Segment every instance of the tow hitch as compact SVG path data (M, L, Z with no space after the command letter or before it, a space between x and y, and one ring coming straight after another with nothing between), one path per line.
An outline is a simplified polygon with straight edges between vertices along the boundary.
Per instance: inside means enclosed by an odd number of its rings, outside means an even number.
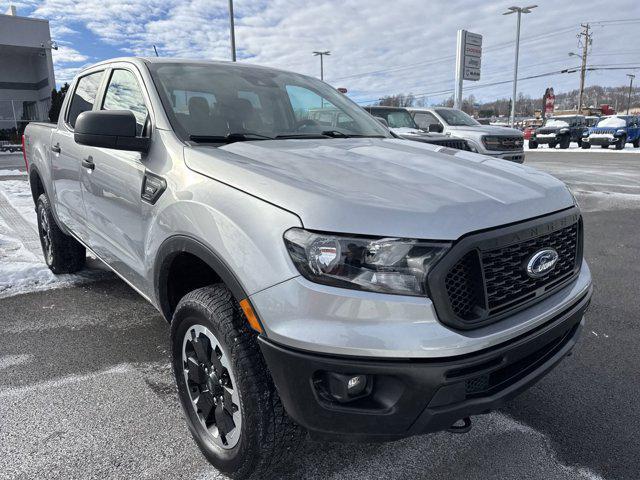
M447 429L448 432L460 434L467 433L472 429L472 423L470 417L466 417L460 420L459 420L452 425Z

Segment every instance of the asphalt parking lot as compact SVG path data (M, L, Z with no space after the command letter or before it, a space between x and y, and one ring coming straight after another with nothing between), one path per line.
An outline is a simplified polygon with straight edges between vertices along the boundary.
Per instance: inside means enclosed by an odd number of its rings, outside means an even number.
M585 254L594 275L595 295L587 317L588 325L573 354L543 380L500 411L474 419L474 428L466 435L439 433L376 446L306 442L289 478L328 479L382 478L395 479L637 479L640 471L640 401L640 343L638 289L640 271L640 155L636 152L527 151L527 163L558 176L571 187L584 211L586 237ZM206 463L189 436L177 399L168 359L168 326L157 312L122 282L105 272L65 284L66 288L36 289L30 293L0 292L0 478L167 478L203 479L224 478ZM0 169L13 175L0 176L0 216L8 210L2 210L4 186L20 189L25 177L14 176L21 165L21 156L0 156ZM0 222L0 252L8 240L7 223ZM29 233L28 220L21 236ZM26 254L24 262L37 262Z

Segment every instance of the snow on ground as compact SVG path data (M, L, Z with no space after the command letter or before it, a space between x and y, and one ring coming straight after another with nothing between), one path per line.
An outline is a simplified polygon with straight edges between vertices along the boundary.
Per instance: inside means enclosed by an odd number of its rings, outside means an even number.
M618 155L624 153L631 153L640 154L640 148L634 148L631 144L627 144L624 150L616 150L612 147L605 149L596 146L589 149L583 149L573 142L571 144L569 148L563 150L558 147L553 148L549 148L548 145L542 145L535 149L530 149L528 139L524 145L524 151L533 151L543 153L557 153L561 152L566 153L581 153L588 154L593 153Z
M0 177L5 176L25 176L27 175L26 171L23 171L16 169L14 170L0 170Z
M27 182L19 180L2 180L0 184L0 203L5 202L5 207L18 213L20 218L24 223L22 231L32 233L33 237L28 239L22 238L14 229L10 228L8 220L0 214L0 299L23 293L75 285L104 278L107 276L106 271L93 268L88 268L76 274L68 275L54 275L48 268L44 262L42 254L37 248L37 221L32 199ZM97 261L89 259L89 265L97 267Z

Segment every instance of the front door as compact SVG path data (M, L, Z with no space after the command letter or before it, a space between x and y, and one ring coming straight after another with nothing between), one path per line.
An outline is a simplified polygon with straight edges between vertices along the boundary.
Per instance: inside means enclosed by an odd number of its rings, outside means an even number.
M145 171L142 154L138 152L101 148L92 148L91 157L82 169L83 189L90 243L97 255L135 286L141 286L144 273L144 205L141 197ZM116 68L107 73L110 77L104 95L104 99L100 108L106 110L129 110L133 112L138 122L138 135L143 135L147 123L148 111L135 75L131 70Z
M51 172L56 198L56 212L61 222L83 241L87 243L87 236L84 205L81 190L81 162L91 148L75 143L73 135L76 120L80 113L92 110L102 81L104 71L97 71L81 77L77 82L63 121L59 122L59 128L54 131L51 140Z

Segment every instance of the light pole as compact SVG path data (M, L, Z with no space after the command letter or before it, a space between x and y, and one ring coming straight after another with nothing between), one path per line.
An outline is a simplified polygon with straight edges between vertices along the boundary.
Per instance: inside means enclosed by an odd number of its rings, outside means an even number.
M231 47L232 61L236 63L236 58L235 35L234 17L233 6L233 0L229 0L229 7L230 29L230 37Z
M323 58L325 55L329 55L332 53L329 51L314 51L313 54L315 56L320 56L320 77L322 81L323 79L323 74L324 76L323 69Z
M628 95L627 114L628 116L629 114L630 106L632 91L632 86L635 75L631 74L627 74L627 75L630 79L629 93Z
M514 77L513 86L512 101L510 119L510 125L513 129L515 122L515 111L517 86L518 63L521 20L521 15L531 13L532 9L537 7L537 4L525 7L509 7L507 12L504 12L503 15L509 15L517 12L517 22L516 39L515 56Z

